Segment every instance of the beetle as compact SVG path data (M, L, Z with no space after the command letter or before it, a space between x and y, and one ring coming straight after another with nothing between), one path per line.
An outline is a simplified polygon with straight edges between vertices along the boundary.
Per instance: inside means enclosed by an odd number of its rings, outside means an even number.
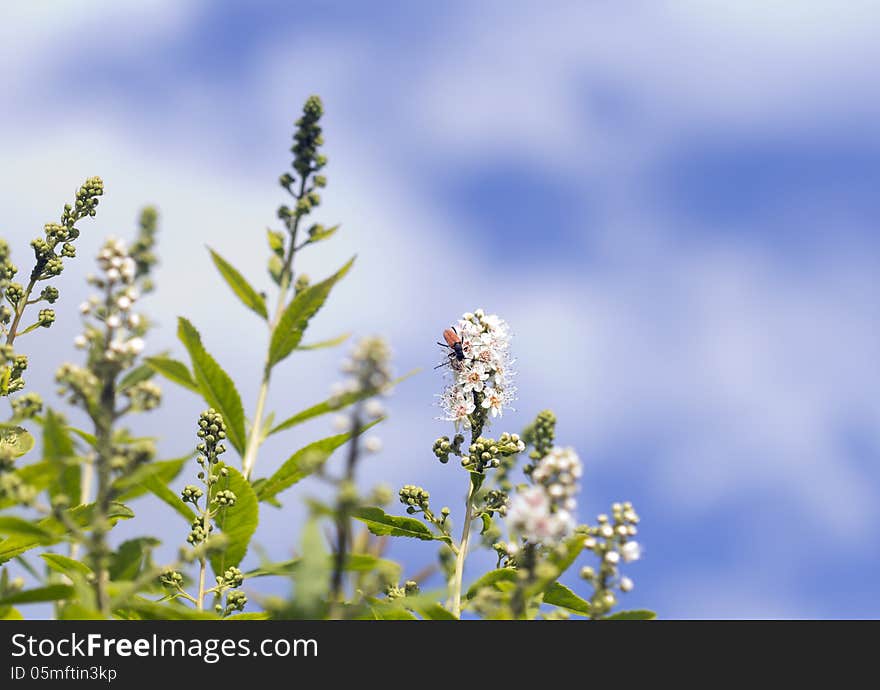
M465 350L466 346L461 339L454 326L443 330L443 336L445 343L438 342L437 344L445 348L449 348L448 361L442 363L433 368L439 368L448 364L455 368L459 367L461 362L465 359Z

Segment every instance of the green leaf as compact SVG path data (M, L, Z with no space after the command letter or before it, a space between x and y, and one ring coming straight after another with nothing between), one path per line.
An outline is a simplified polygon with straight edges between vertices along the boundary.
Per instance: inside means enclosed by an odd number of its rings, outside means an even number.
M341 225L330 226L332 227L325 227L316 225L309 228L309 238L305 244L313 244L328 239L334 235Z
M246 612L237 614L230 615L224 618L225 621L236 621L259 620L268 620L270 616L268 612Z
M179 317L178 337L187 349L190 355L195 379L202 394L207 403L222 415L227 427L227 438L240 454L244 455L245 443L245 420L242 402L233 382L229 376L203 347L199 333L187 319Z
M20 426L8 424L0 424L0 459L15 459L24 455L34 447L35 443L34 437L24 428Z
M50 553L44 553L39 555L47 564L51 569L59 573L69 576L73 573L77 573L83 576L89 576L94 573L88 566L81 562L60 554Z
M152 369L169 380L194 392L201 395L201 391L198 384L185 364L172 358L161 356L147 357L145 361Z
M283 258L285 249L285 233L278 231L274 231L270 229L267 229L267 238L270 250L279 258Z
M0 516L0 535L21 537L27 539L33 539L40 543L49 544L54 542L55 536L49 531L40 526L36 523L16 516Z
M268 320L268 313L264 297L257 292L248 282L241 273L216 252L209 247L209 252L214 263L221 275L232 290L244 305L256 313L264 319Z
M434 533L423 523L416 518L388 515L379 507L363 507L355 509L352 513L352 517L366 524L371 533L378 536L397 536L414 538L422 540L436 540L451 543L451 539L445 535L438 535Z
M357 573L372 572L379 572L389 575L391 579L399 579L401 566L396 562L369 554L349 554L344 567L344 571ZM290 575L301 565L301 558L275 563L265 563L260 567L244 573L245 578L251 578L271 576ZM331 569L333 565L333 556L328 556L327 570Z
M287 357L300 343L310 320L323 305L335 283L347 273L354 261L354 257L337 272L322 282L309 286L296 295L287 306L272 334L269 352L268 367L274 366Z
M333 347L341 344L347 340L351 335L351 333L345 333L334 338L307 344L297 346L296 350L303 351L307 351Z
M302 553L299 566L293 572L295 607L307 618L312 618L319 610L328 593L330 582L331 563L317 519L310 518L304 528L301 545Z
M4 563L34 547L45 543L31 536L10 536L0 542L0 564ZM78 505L66 511L69 519L82 529L92 524L95 504ZM45 517L35 524L53 536L52 543L56 543L64 538L67 533L67 527L53 517ZM129 507L117 502L111 502L108 513L108 517L113 524L120 519L129 519L135 515Z
M256 485L259 501L267 501L273 499L277 494L295 484L315 471L325 463L336 449L348 442L352 436L351 431L314 442L294 453L272 476ZM362 433L383 419L380 418L360 428L358 434Z
M74 445L66 426L65 419L51 409L47 409L43 424L43 455L53 466L53 480L49 487L50 496L55 497L61 495L66 497L70 505L76 505L80 500L80 494L81 474L79 465L76 461Z
M479 534L483 535L492 528L493 522L492 518L486 513L484 513L480 516L482 523L482 528Z
M48 488L55 477L49 462L45 461L40 461L17 469L12 473L17 479L31 487L38 492ZM11 507L17 503L12 497L0 498L0 509Z
M584 616L589 616L591 611L591 604L577 595L569 588L559 582L555 582L545 591L543 599L544 603L560 607Z
M24 620L23 615L16 609L10 606L0 607L0 620Z
M155 370L146 363L143 363L131 370L122 378L117 386L117 392L123 392L138 384L151 379L155 375Z
M141 572L145 564L149 559L151 551L161 543L158 539L150 537L141 537L125 541L119 545L112 555L109 570L111 581L127 581L134 580Z
M486 573L470 586L466 593L466 598L471 599L482 589L488 587L501 590L506 590L517 581L517 573L515 569L511 568L499 568Z
M440 604L435 602L436 603L414 605L413 609L425 619L428 620L458 620L454 615Z
M195 519L196 515L189 505L183 502L181 497L169 488L165 482L159 477L154 475L146 478L141 483L143 487L165 503L190 523Z
M333 397L306 409L296 414L277 425L269 431L269 435L288 429L322 415L343 409L358 401L373 396L372 392L359 391L346 393ZM420 369L415 369L393 381L389 387L393 387L417 373Z
M97 444L97 438L92 434L86 432L80 429L71 426L67 426L67 431L76 435L93 448L95 448Z
M186 464L192 457L191 454L183 457L164 461L156 461L142 465L129 474L121 477L114 482L113 486L116 497L121 501L129 501L142 495L151 489L145 484L150 478L154 477L166 487L180 474Z
M55 584L0 596L0 606L51 601L69 598L73 592L73 588L65 584Z
M205 611L200 611L177 604L168 604L156 602L140 597L134 597L114 611L116 615L124 619L133 620L215 620L219 618L216 614Z
M226 546L219 552L211 555L211 562L215 575L221 575L227 568L238 565L246 554L249 543L258 523L258 502L257 497L248 481L237 470L221 463L219 467L224 467L228 472L227 480L222 479L212 487L212 493L222 489L232 490L236 497L235 505L220 509L215 518L215 523L227 540Z
M657 618L657 614L653 611L647 610L631 610L627 611L622 611L606 617L601 620L654 620Z

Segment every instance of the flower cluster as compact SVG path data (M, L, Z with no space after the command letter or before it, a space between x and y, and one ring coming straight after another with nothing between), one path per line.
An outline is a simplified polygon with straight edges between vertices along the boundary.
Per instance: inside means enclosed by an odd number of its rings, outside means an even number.
M582 473L581 461L573 449L552 448L548 454L538 462L532 473L534 485L523 490L512 499L507 517L510 530L529 543L549 545L554 544L572 532L575 526L573 512L576 507L575 496L579 488L577 482Z
M102 361L107 364L115 363L121 368L126 368L144 349L143 335L146 330L146 320L132 309L141 295L134 285L137 276L138 264L130 255L125 243L118 239L109 238L98 254L97 263L102 272L98 275L89 275L88 282L103 292L100 296L94 295L79 307L84 317L91 317L94 321L87 326L84 333L76 338L74 343L78 348L90 350L90 361L95 364Z
M372 419L377 419L385 414L384 408L380 401L374 398L387 394L392 384L391 351L386 341L381 337L372 336L361 339L354 347L350 355L341 365L341 371L348 377L345 381L334 385L330 401L333 407L343 407L353 402L357 403L349 415L339 415L335 421L335 426L341 431L355 431L363 422L362 415ZM378 452L381 448L381 440L373 435L364 441L364 448L369 452Z
M454 351L449 354L449 365L452 381L440 395L440 404L444 412L442 419L469 427L480 427L491 417L500 417L515 399L515 389L512 383L513 372L511 368L513 362L509 350L510 331L506 322L494 314L486 315L483 310L479 309L472 313L465 313L456 325L455 332L460 340L463 359Z
M590 601L594 617L608 612L616 603L615 589L625 593L631 591L634 585L630 578L619 574L620 563L630 563L641 558L641 546L635 539L639 517L630 502L613 504L610 518L605 514L599 515L597 519L598 525L586 528L585 548L595 554L600 559L598 568L587 566L581 569L580 576L594 586L594 593Z

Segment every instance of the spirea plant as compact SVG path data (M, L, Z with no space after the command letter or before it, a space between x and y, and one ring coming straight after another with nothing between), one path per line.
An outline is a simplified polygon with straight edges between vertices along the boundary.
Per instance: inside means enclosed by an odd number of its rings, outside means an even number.
M338 283L352 271L354 258L315 282L303 271L309 252L339 231L317 217L326 180L321 100L313 95L294 124L291 167L278 178L284 198L266 235L267 274L247 277L227 259L236 247L211 247L206 254L247 318L265 330L249 350L261 355L236 367L259 381L254 401L243 401L240 388L198 329L203 314L157 314L155 324L177 320L178 348L170 353L149 350L152 320L143 308L158 260L158 213L145 207L131 239L107 238L96 255L96 270L84 276L93 294L76 309L61 299L61 270L75 256L81 221L95 216L104 185L100 178L88 178L62 212L31 244L33 267L22 276L12 260L12 247L0 239L0 335L0 396L10 401L9 417L0 427L0 618L21 618L32 604L48 604L57 618L185 619L192 618L425 619L652 618L651 611L620 611L619 601L635 586L626 568L641 557L635 508L621 501L592 525L578 522L578 495L585 469L575 449L555 444L556 418L545 410L525 429L511 429L507 415L516 399L512 329L502 317L479 310L464 314L444 330L438 406L448 433L432 442L430 455L406 458L413 482L398 489L401 516L387 511L395 492L383 482L382 444L374 429L386 419L385 398L414 372L395 378L391 346L382 336L368 335L353 342L324 401L297 400L296 386L283 397L293 409L270 410L270 392L280 370L312 349L341 346L349 336L310 342L305 335ZM157 378L172 383L171 396L194 396L203 412L192 420L192 437L167 439L180 456L159 460L155 434L136 436L129 421L166 403ZM26 388L27 340L58 321L79 319L83 326L73 342L54 346L56 395L48 401ZM290 449L272 472L261 459L270 436L283 448L291 428L322 417L333 418L336 433ZM430 461L448 465L462 496L439 509L418 479ZM289 560L271 561L253 538L260 519L290 521ZM413 540L421 557L405 565L389 558L389 548L396 539ZM301 524L291 521L288 489L310 482ZM265 577L288 582L289 596L267 596L258 582ZM157 509L180 523L171 534L153 534ZM114 529L121 520L142 526L139 537L121 540ZM474 560L495 562L489 572L475 572ZM257 329L242 328L241 338L252 338ZM468 559L477 549L486 552L483 559Z

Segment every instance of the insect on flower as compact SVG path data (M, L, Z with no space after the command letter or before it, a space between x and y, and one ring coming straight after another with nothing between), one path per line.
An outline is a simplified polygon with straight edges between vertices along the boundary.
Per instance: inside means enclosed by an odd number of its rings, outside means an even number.
M448 365L454 368L460 368L460 363L465 360L465 350L469 348L462 340L454 326L443 330L443 336L446 343L436 342L442 347L449 348L448 361L443 362L435 367L435 369Z

